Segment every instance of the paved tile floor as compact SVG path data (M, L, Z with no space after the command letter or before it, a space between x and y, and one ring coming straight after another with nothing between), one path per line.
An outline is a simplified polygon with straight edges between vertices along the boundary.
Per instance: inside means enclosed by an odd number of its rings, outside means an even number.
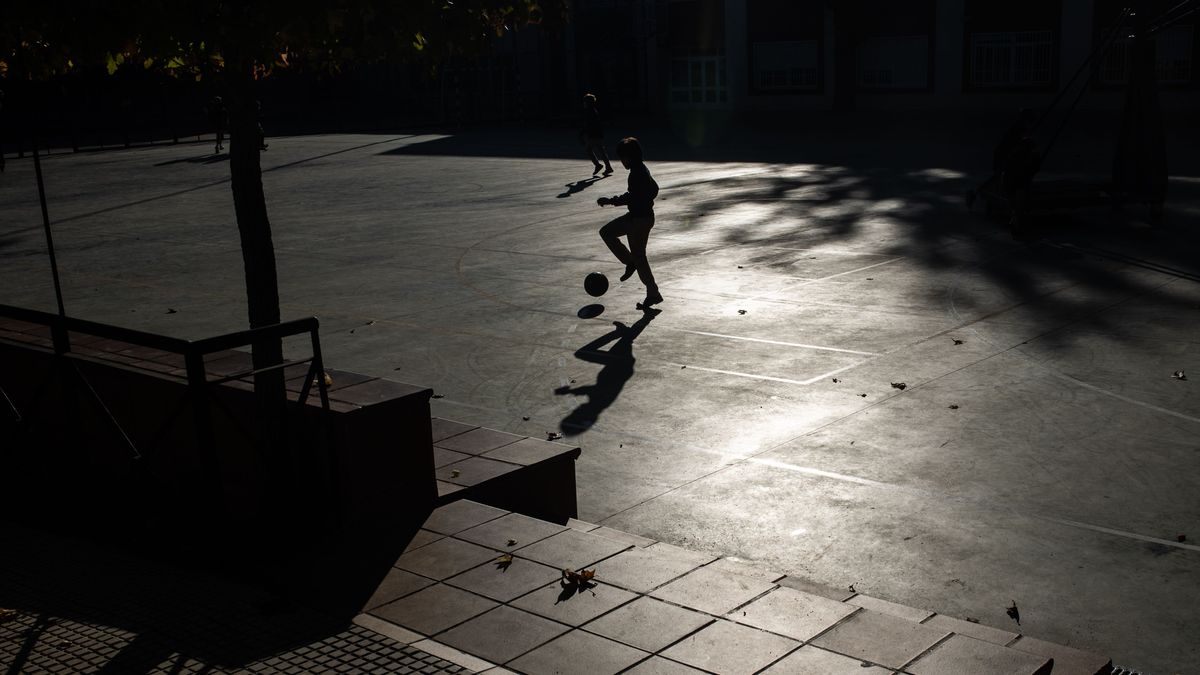
M738 557L838 588L852 584L876 598L1009 627L1005 609L1016 600L1029 631L1052 641L1111 653L1117 661L1160 672L1184 671L1200 658L1187 589L1200 585L1200 507L1193 493L1200 400L1173 372L1196 370L1200 290L1194 256L1200 171L1186 158L1187 138L1172 141L1169 228L1150 238L1105 211L1054 218L1038 242L1021 242L961 208L961 192L986 165L994 132L952 124L903 127L875 118L855 127L726 132L724 140L697 150L655 127L613 128L642 135L652 171L663 187L650 252L668 301L636 337L611 322L636 325L637 283L618 284L599 300L581 292L585 272L620 273L595 233L617 211L595 207L595 197L621 192L625 173L583 185L590 171L566 131L527 129L274 139L263 157L285 316L320 315L326 356L331 366L435 387L437 415L537 439L556 431L584 448L578 466L581 518L690 549ZM44 165L68 312L190 338L244 327L241 260L224 162L206 162L204 144L53 156ZM0 184L0 302L53 309L30 162L11 160ZM1110 139L1071 134L1061 139L1045 173L1064 175L1108 166ZM602 303L603 313L583 320L580 309Z
M493 664L522 673L696 672L721 674L870 672L903 675L1047 675L1106 675L1112 662L1102 654L1089 654L1010 632L855 593L848 596L809 581L805 592L783 584L787 577L735 560L701 555L684 556L674 547L661 554L653 551L664 544L643 538L622 542L619 531L573 520L571 536L527 527L519 537L491 546L491 558L480 563L475 550L457 547L461 537L512 531L512 515L463 500L439 508L430 518L445 534L416 539L396 563L398 567L424 552L469 570L453 576L386 583L355 621L454 661L483 668ZM586 583L572 582L565 571L543 566L527 553L580 549L607 551L587 565L592 576ZM628 575L633 564L646 573Z

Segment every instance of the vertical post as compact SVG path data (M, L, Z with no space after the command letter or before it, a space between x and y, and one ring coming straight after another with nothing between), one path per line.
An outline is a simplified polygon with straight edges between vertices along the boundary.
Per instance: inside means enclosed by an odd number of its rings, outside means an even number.
M35 173L44 228L58 311L60 319L65 318L65 311L60 281L48 212L43 176L41 168L37 137L35 133L32 136ZM59 320L52 328L52 338L56 353L61 354L69 352L69 341L63 321Z
M214 516L223 516L225 505L222 497L224 491L219 462L216 456L215 438L208 399L209 392L206 377L204 355L190 347L185 356L188 395L191 400L193 423L197 441L200 465L204 467L209 489L214 490L216 505ZM201 494L205 493L204 486L201 486Z

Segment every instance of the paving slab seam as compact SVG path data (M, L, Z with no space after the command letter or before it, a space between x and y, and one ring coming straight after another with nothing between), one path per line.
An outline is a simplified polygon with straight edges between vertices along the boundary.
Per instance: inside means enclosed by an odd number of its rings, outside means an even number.
M951 639L951 638L958 633L950 632L927 649L913 657L896 669L898 671L903 671L912 665L926 655L934 651L939 646ZM1002 647L1006 649L1009 647Z

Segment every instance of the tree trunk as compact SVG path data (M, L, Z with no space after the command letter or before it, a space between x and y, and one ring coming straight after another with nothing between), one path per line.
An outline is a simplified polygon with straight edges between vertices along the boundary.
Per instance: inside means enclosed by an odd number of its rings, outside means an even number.
M229 140L231 183L243 257L249 324L252 329L280 323L280 313L276 264L262 181L257 120L258 116L251 63L245 62L226 70L229 98ZM277 489L285 486L290 475L284 427L286 396L283 371L279 369L256 375L254 381L258 418L260 422L258 444L262 448L266 478ZM256 341L252 346L252 360L255 370L282 364L282 342L277 338Z

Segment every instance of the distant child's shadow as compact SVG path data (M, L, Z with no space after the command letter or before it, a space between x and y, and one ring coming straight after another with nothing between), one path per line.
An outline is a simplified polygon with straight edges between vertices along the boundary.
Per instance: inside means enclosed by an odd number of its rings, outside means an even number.
M557 195L557 198L566 198L576 193L580 192L589 187L593 184L603 179L603 177L594 176L587 179L581 180L566 184L567 191Z
M182 163L205 164L210 164L228 161L229 157L227 152L222 154L206 154L202 156L182 158L160 162L152 166L159 167Z
M595 384L577 387L562 386L553 391L558 395L586 396L587 400L572 411L560 422L560 428L565 436L578 435L592 426L603 411L613 403L634 372L633 342L657 315L659 311L648 311L631 327L617 321L613 322L614 327L612 331L581 347L575 353L576 358L589 362L603 364ZM616 341L607 351L600 351L601 346Z

